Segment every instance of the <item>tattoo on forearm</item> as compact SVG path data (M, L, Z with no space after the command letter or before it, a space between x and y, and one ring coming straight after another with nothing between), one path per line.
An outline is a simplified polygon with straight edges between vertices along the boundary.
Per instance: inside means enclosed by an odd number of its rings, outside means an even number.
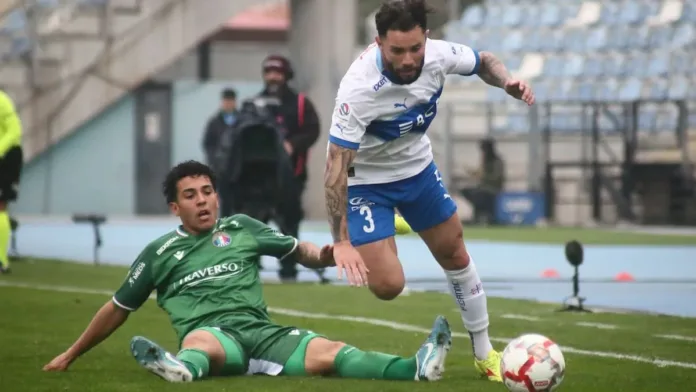
M347 206L347 189L348 169L355 157L356 151L340 147L332 143L329 148L325 171L325 194L327 213L333 239L335 243L349 239L346 220Z
M479 53L481 64L481 68L478 75L484 82L490 85L502 88L511 77L509 72L501 60L500 60L490 52L481 52Z

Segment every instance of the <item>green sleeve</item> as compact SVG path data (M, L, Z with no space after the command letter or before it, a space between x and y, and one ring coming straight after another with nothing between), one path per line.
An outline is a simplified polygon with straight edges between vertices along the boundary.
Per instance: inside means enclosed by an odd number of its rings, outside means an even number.
M147 300L154 289L154 281L151 269L151 258L150 253L146 248L138 257L132 265L123 283L113 297L113 301L117 306L130 311L135 311Z
M275 257L281 259L289 255L295 251L298 245L298 241L295 237L285 235L273 229L267 225L257 220L247 216L239 219L245 229L250 232L255 239L258 245L258 250L260 254Z
M0 133L0 157L4 156L10 148L21 144L21 122L15 110L14 104L7 94L0 92L0 127L2 130Z

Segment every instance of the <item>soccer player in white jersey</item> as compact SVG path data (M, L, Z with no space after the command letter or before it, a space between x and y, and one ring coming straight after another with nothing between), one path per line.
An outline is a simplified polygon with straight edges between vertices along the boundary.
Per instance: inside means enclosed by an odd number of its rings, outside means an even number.
M398 296L404 288L405 280L395 244L394 209L398 211L425 242L444 271L451 291L461 311L463 322L471 337L477 372L490 380L500 382L500 354L493 349L488 334L489 320L486 299L475 265L464 244L462 228L454 203L441 181L426 132L437 112L437 106L447 74L476 75L489 85L504 89L509 95L530 105L534 103L534 95L528 83L513 79L501 61L489 52L478 52L465 45L427 38L427 7L424 0L397 0L383 3L375 18L378 35L375 43L368 47L352 64L340 84L332 120L325 173L325 196L334 245L334 256L337 266L345 271L349 281L356 286L366 284L379 299L390 300Z

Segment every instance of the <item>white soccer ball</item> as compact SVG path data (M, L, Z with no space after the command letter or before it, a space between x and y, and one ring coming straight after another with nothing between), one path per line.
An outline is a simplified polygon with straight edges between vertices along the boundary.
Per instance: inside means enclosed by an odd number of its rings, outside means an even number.
M525 334L511 341L503 351L501 365L501 373L505 386L512 392L525 392L552 391L556 390L563 380L565 371L565 361L561 350L556 343L544 336L537 334Z

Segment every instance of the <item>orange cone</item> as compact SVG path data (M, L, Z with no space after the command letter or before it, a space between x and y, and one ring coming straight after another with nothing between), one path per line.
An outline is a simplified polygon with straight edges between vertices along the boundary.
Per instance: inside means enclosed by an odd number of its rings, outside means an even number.
M631 274L627 272L621 272L615 276L614 280L618 282L632 282L636 280L634 278Z
M553 269L546 269L541 273L541 277L544 278L558 278L561 276L560 275L557 270Z

